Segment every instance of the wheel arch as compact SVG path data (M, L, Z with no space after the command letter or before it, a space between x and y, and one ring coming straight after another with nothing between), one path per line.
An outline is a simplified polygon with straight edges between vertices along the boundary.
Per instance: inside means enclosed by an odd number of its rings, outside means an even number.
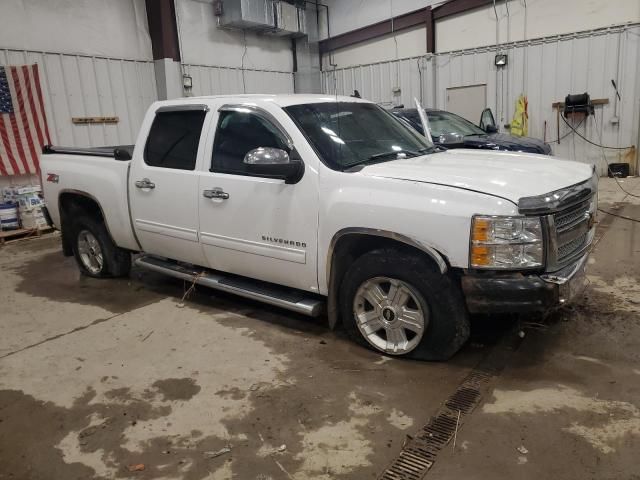
M386 230L366 228L346 228L337 232L332 238L327 255L326 276L328 283L328 290L327 309L329 325L332 330L339 322L338 290L344 275L350 264L362 255L375 249L386 247L396 247L412 250L428 259L440 273L444 274L448 271L449 266L445 256L434 248L405 235Z
M62 242L63 252L65 256L73 256L73 249L72 232L70 227L70 223L73 218L80 214L86 214L103 222L109 234L112 238L107 221L99 201L92 195L83 191L71 189L64 189L59 192L58 199L58 205L60 217L60 227L62 235Z

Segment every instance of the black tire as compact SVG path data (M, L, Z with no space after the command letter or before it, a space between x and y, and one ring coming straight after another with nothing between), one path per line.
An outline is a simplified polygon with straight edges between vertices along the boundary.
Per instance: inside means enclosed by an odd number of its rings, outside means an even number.
M131 253L116 246L111 238L103 221L84 215L80 215L73 220L72 225L72 244L74 256L81 272L85 275L96 278L122 277L129 274L131 267ZM93 270L87 267L81 256L79 244L83 232L89 232L98 242L102 255L103 262L98 268Z
M450 276L441 274L428 259L412 252L389 248L368 252L360 257L350 266L343 279L340 290L340 311L344 326L350 337L360 344L383 354L423 360L441 361L449 359L459 350L469 337L470 329L468 315L461 289ZM410 351L403 353L386 352L370 343L358 327L354 301L359 288L368 281L380 277L388 277L404 283L409 289L414 299L410 300L424 312L428 312L428 319L416 346Z

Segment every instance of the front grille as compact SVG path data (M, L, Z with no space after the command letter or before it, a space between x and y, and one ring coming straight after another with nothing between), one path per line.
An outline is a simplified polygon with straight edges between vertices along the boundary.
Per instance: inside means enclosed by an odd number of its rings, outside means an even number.
M552 238L552 243L548 267L552 271L562 267L579 257L589 246L593 238L593 228L591 224L591 218L596 213L591 211L592 205L591 198L578 204L563 210L553 215L551 234Z
M575 239L565 244L559 246L557 250L557 261L560 263L564 262L566 259L572 257L575 253L583 250L587 243L588 238L588 234L586 233L581 235Z
M561 212L555 215L555 224L557 232L562 232L587 218L588 221L589 203L588 201L577 206Z

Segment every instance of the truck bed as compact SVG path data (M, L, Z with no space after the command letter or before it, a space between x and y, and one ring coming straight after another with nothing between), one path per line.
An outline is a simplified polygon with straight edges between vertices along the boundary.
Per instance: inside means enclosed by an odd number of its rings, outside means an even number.
M115 151L119 150L127 152L131 157L134 149L134 145L127 145L107 146L80 148L82 147L70 147L46 145L43 149L43 154L56 154L77 155L94 156L115 158Z
M95 202L102 211L106 226L115 243L120 247L135 250L139 249L130 220L127 187L130 162L128 158L133 151L133 146L127 145L88 148L45 146L41 161L44 194L51 219L57 228L61 228L61 223L59 203L63 196L81 196ZM117 150L121 151L116 155Z

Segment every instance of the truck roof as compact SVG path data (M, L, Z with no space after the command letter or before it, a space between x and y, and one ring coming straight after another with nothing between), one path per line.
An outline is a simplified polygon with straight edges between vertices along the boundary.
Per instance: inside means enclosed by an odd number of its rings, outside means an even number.
M282 107L294 105L316 103L349 102L372 103L366 100L348 96L320 94L238 94L234 95L219 95L192 97L187 97L176 99L155 102L160 106L165 105L181 105L193 103L206 103L207 100L220 99L227 99L231 102L237 102L241 103L249 101L258 102L272 102Z

